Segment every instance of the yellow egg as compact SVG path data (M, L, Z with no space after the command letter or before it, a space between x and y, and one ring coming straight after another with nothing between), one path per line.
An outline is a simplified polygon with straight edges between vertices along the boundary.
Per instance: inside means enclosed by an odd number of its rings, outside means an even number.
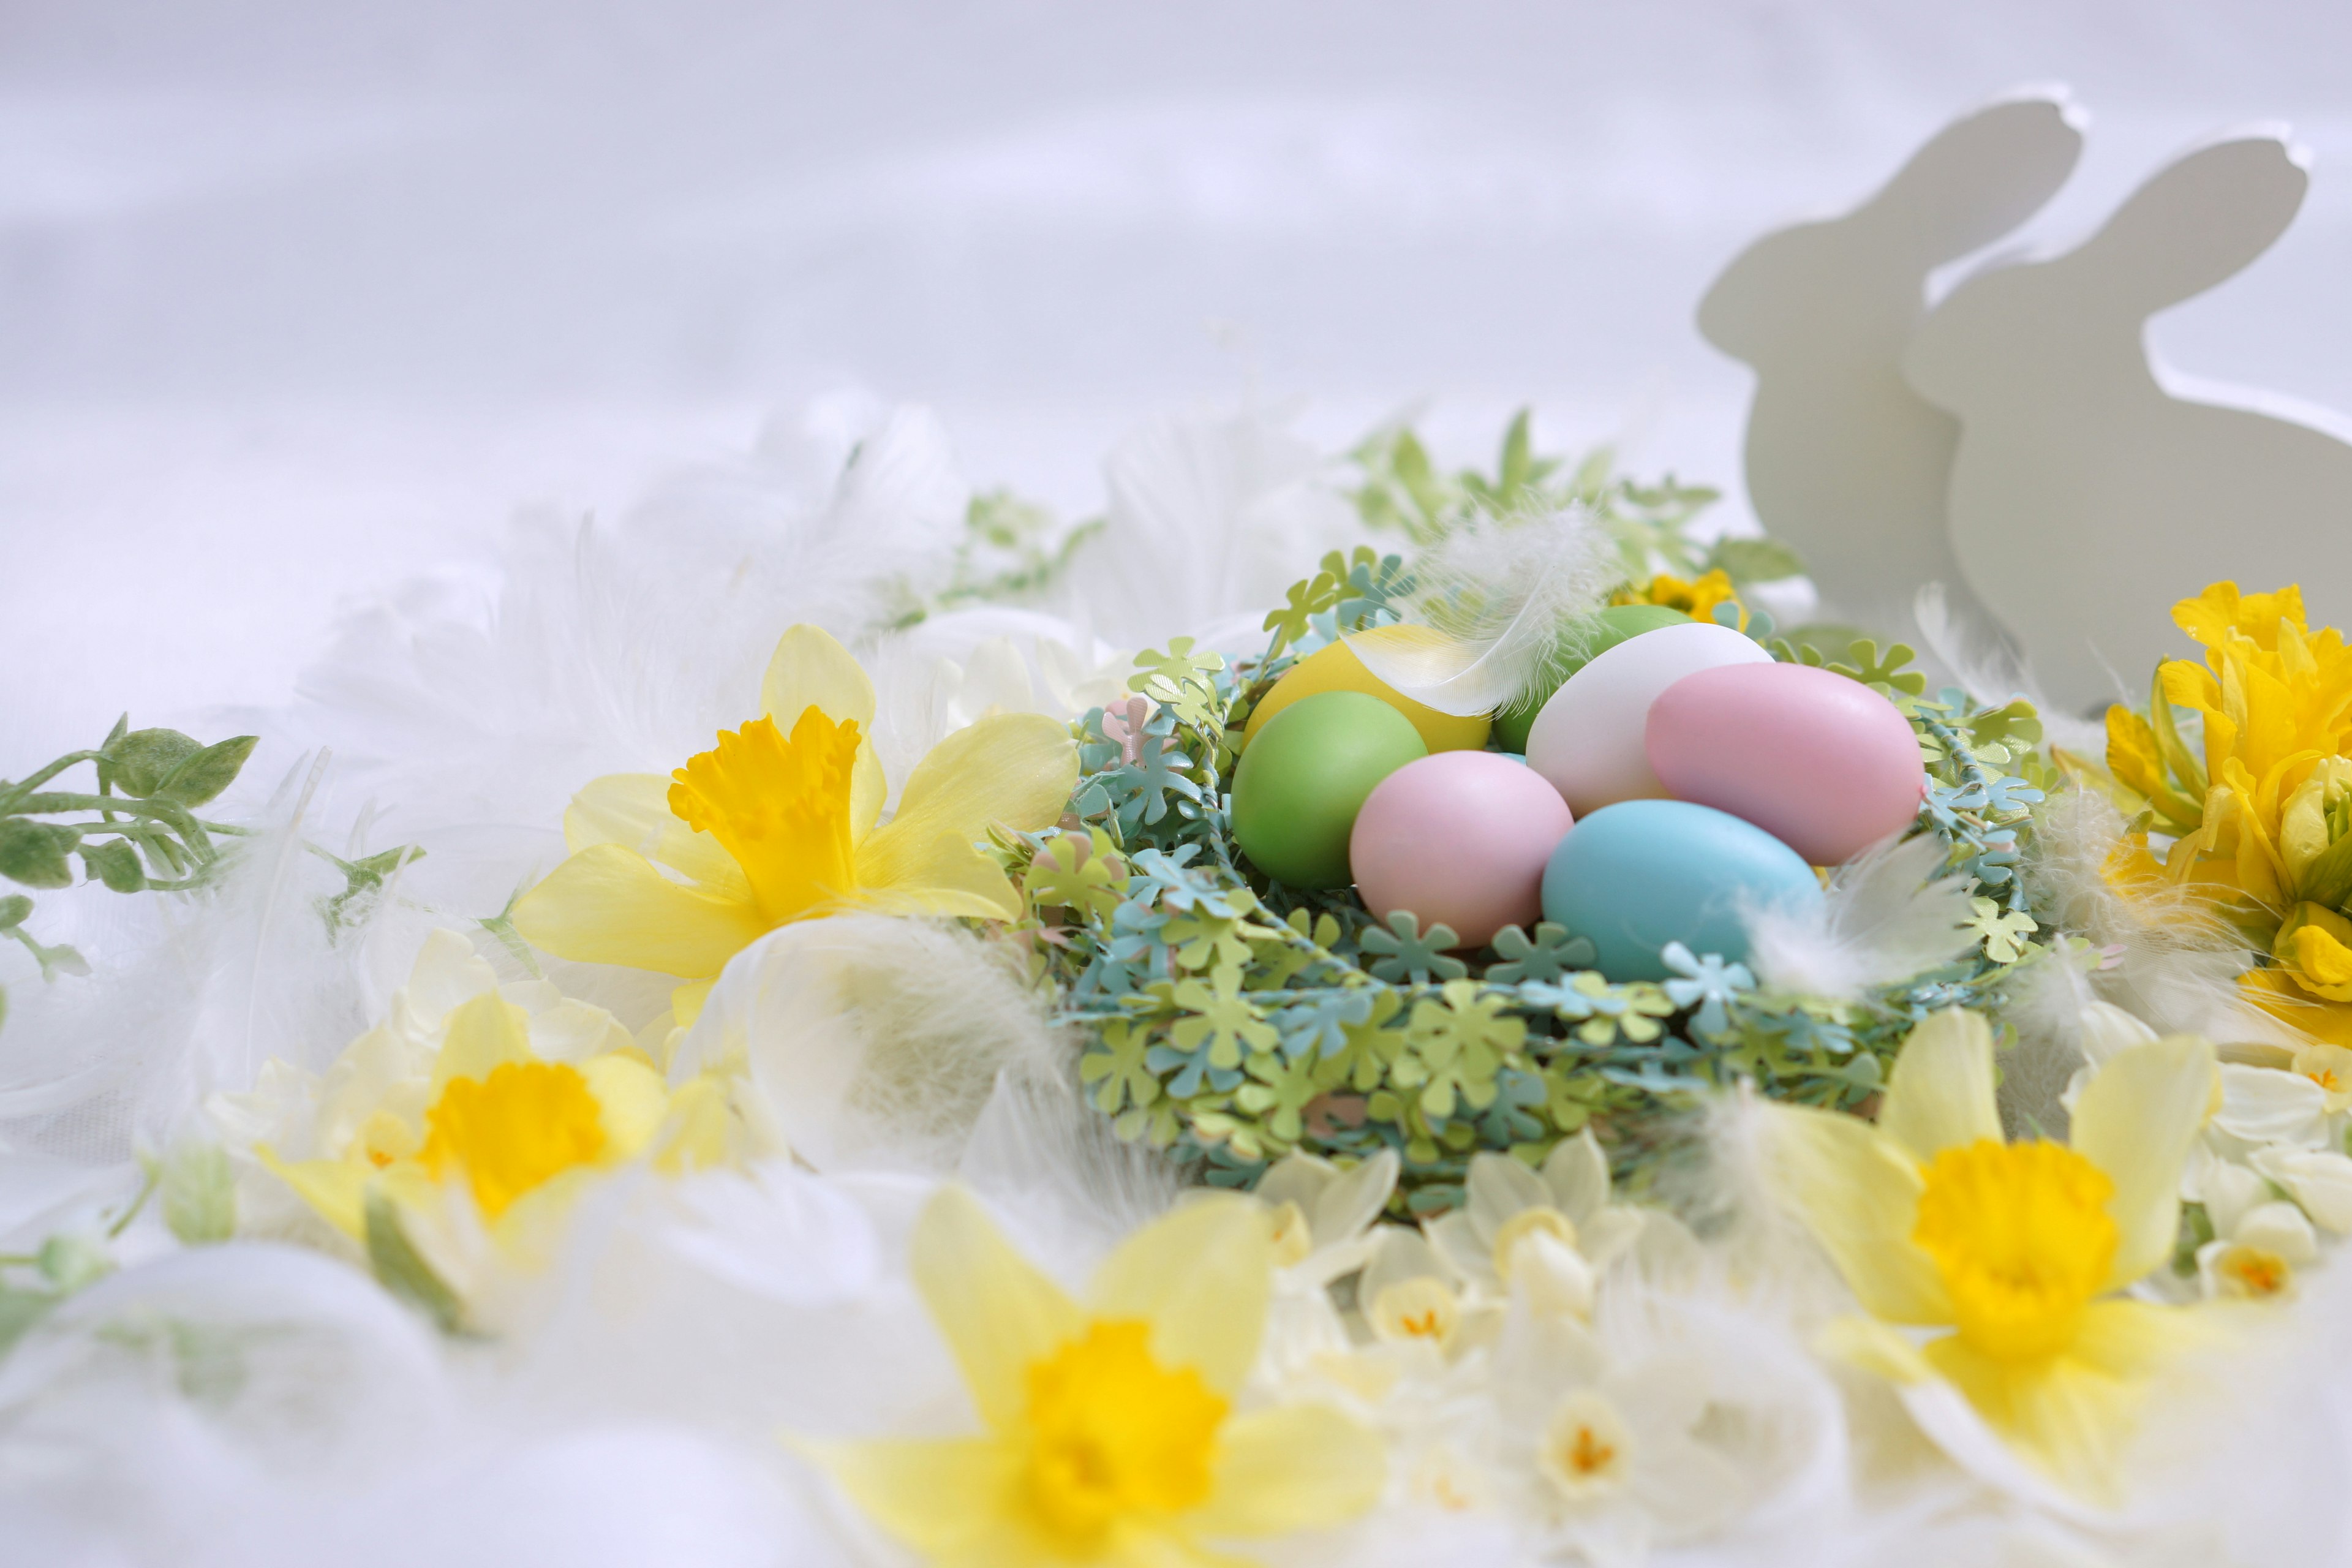
M1370 695L1394 707L1409 720L1430 752L1480 749L1486 744L1492 722L1487 716L1460 717L1447 714L1405 696L1374 676L1345 642L1336 642L1300 661L1276 681L1253 711L1243 732L1244 748L1272 715L1307 697L1331 691L1353 691ZM1408 644L1434 638L1441 635L1418 626L1391 626L1359 634L1361 639Z

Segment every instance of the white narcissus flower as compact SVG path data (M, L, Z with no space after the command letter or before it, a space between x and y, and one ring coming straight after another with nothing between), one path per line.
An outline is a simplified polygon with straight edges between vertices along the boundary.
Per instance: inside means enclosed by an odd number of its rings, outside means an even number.
M1460 1270L1419 1231L1391 1226L1379 1227L1372 1235L1370 1257L1357 1285L1357 1310L1368 1338L1424 1371L1457 1359L1491 1342L1501 1322L1500 1302L1473 1291Z
M1371 1254L1370 1230L1393 1192L1401 1165L1396 1152L1385 1149L1345 1170L1316 1156L1296 1152L1273 1164L1255 1188L1255 1196L1276 1211L1276 1263L1286 1286L1318 1289L1365 1265Z
M1503 1295L1522 1256L1546 1258L1558 1289L1581 1302L1574 1310L1590 1313L1593 1276L1633 1246L1645 1224L1644 1211L1610 1202L1611 1180L1606 1157L1589 1129L1555 1145L1538 1173L1508 1154L1478 1153L1470 1162L1465 1206L1429 1225L1430 1237L1468 1280L1488 1296ZM1554 1245L1533 1252L1525 1249L1538 1236Z
M1609 1304L1597 1329L1517 1293L1492 1363L1495 1489L1547 1561L1566 1555L1605 1568L1642 1562L1652 1548L1717 1538L1770 1501L1790 1500L1834 1466L1843 1450L1834 1397L1820 1372L1748 1316L1692 1297L1655 1296Z
M2294 1294L2296 1271L2315 1262L2318 1256L2316 1237L2310 1219L2292 1202L2273 1201L2257 1204L2234 1217L2227 1228L2217 1226L2217 1237L2198 1249L2199 1281L2203 1294L2210 1298L2267 1300Z

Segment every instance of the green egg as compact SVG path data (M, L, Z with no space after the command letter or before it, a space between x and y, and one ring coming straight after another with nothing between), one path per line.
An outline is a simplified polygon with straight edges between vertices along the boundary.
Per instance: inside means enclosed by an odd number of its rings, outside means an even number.
M1359 691L1330 691L1299 700L1269 719L1242 755L1233 779L1233 836L1244 857L1274 880L1300 889L1337 889L1352 884L1348 846L1356 816L1372 789L1395 770L1429 753L1412 721L1391 704Z
M1591 616L1591 635L1580 656L1563 665L1549 682L1528 695L1521 704L1497 713L1494 719L1493 743L1502 751L1524 753L1529 729L1541 708L1558 688L1593 657L1638 635L1691 620L1685 613L1662 605L1637 604L1608 606Z

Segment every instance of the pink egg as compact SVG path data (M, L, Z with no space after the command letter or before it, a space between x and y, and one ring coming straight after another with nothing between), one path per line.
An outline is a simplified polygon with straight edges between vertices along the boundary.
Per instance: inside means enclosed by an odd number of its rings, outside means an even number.
M1911 826L1920 806L1926 779L1912 726L1892 702L1869 688L1825 669L1793 663L1728 665L1700 671L1673 683L1653 701L1644 730L1650 766L1673 796L1727 812L1777 837L1813 865L1838 865L1879 840Z
M1572 814L1557 790L1542 776L1515 759L1483 751L1447 751L1410 762L1383 779L1365 800L1353 826L1349 855L1360 894L1376 917L1410 910L1424 928L1440 922L1453 929L1463 946L1483 945L1507 924L1530 925L1540 918L1542 876L1552 851L1572 826Z

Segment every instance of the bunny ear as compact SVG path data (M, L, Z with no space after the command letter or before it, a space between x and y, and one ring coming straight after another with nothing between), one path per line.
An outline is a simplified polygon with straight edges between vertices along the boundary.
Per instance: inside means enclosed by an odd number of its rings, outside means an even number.
M2308 184L2307 154L2276 131L2236 134L2193 151L2148 179L2123 205L2077 255L2097 269L2116 301L2145 314L2200 294L2242 269L2273 244L2298 212Z
M1922 146L1868 204L1868 210L1895 231L1912 237L1923 264L1936 266L1978 249L2013 229L2045 204L2071 174L2081 152L2086 113L2064 100L2063 88L2015 94L1956 121Z

